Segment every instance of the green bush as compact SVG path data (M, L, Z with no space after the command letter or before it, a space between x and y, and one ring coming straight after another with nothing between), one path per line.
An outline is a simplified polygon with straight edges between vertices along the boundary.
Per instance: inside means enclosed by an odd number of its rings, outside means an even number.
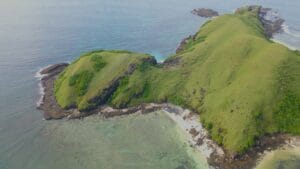
M93 67L96 72L100 71L103 67L105 67L107 63L105 62L101 55L94 55L91 57L91 61L94 62Z
M176 105L182 106L186 105L185 102L184 98L181 97L175 94L170 96L169 95L168 101Z
M94 74L92 72L88 71L84 71L80 73L74 75L69 78L69 86L73 86L75 89L76 94L80 96L84 95L87 91L87 89L91 80L92 80Z
M288 90L288 91L285 92L285 95L279 104L279 110L275 113L275 117L280 131L283 132L291 132L295 134L299 134L300 132L300 100L298 96L297 98L297 95Z
M139 72L144 72L150 69L152 68L150 67L154 65L150 65L152 64L148 62L142 62L139 66L138 64L137 70L141 71Z

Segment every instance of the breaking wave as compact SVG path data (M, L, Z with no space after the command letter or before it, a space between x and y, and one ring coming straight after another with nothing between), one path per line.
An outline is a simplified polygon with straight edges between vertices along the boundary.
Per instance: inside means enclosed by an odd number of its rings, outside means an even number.
M284 24L282 26L283 31L287 34L294 37L299 38L300 38L300 31L295 30L290 28L288 25Z

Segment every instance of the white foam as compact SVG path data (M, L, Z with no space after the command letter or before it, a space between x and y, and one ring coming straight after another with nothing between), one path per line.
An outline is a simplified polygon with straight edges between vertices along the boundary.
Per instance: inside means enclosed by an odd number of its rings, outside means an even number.
M295 50L293 51L298 50L298 48L294 46L288 44L279 40L275 39L270 39L273 41L277 43L281 44L285 46L291 50Z
M41 68L36 72L34 77L39 79L39 80L43 78L41 77L45 76L41 74L41 71L45 68Z
M292 30L292 32L287 24L283 24L282 27L283 31L287 34L294 37L299 38L300 38L300 32L298 31Z
M39 95L40 97L36 104L37 108L38 107L43 103L44 96L45 94L45 90L42 84L42 78L47 76L47 74L41 74L41 72L45 69L50 67L51 66L53 65L49 65L43 68L40 68L36 73L34 77L36 77L39 81L38 85L39 87Z
M36 104L37 108L38 107L43 103L44 96L45 94L44 87L42 85L41 80L38 85L39 87L39 93L40 97Z

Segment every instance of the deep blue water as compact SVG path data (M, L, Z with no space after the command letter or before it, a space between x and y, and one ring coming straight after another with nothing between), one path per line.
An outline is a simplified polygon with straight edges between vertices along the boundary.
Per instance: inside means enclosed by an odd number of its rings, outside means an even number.
M276 9L286 21L285 33L275 36L275 38L295 48L300 48L300 1L296 0L283 1L279 0L259 0L255 1L237 0L193 0L91 0L87 1L79 0L25 0L1 0L0 5L0 134L0 169L14 167L26 168L31 156L37 159L42 158L43 153L35 154L37 150L49 153L56 151L57 147L43 146L45 140L44 131L52 122L43 121L41 113L35 109L39 96L38 79L34 76L39 69L50 64L71 61L82 53L96 49L124 49L153 54L160 61L174 52L181 39L197 31L205 19L193 15L189 12L194 8L203 7L211 8L223 13L229 13L238 7L248 4L259 4ZM72 152L64 154L60 153L54 155L57 159L68 155L73 156ZM67 166L72 168L72 162ZM50 168L46 165L40 168ZM11 165L15 162L19 165ZM71 134L77 135L75 131ZM56 122L59 127L60 122Z

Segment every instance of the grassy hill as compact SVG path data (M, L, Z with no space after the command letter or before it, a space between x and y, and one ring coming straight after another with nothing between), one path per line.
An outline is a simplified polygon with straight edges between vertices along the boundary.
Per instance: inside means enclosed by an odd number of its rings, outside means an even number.
M144 54L133 53L126 51L96 51L85 54L75 61L62 72L59 77L55 82L55 93L56 99L59 104L62 108L66 108L76 107L80 110L86 110L90 109L99 104L106 102L107 98L114 91L117 86L119 80L128 74L134 71L136 66L145 62L148 61L150 62L154 60L152 56Z
M186 107L201 114L201 120L210 133L214 140L231 151L242 153L254 143L255 138L267 133L284 132L295 134L300 134L300 52L292 51L282 45L272 42L265 36L263 27L257 16L257 11L244 9L234 14L220 16L204 24L196 35L188 39L182 51L175 55L171 56L161 65L154 63L149 55L118 51L103 51L86 54L73 63L60 75L55 84L55 94L58 102L62 107L67 108L75 106L82 110L88 109L98 104L108 104L119 108L137 105L141 103L154 102L169 102ZM115 86L107 97L102 96L104 92L114 81ZM130 65L135 68L128 72Z

